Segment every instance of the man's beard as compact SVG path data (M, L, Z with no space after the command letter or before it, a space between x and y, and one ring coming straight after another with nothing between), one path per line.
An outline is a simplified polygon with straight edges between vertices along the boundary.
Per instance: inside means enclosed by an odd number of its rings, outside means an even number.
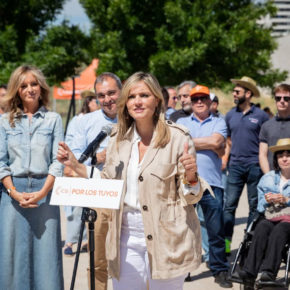
M192 109L191 104L185 104L182 109L186 112L187 112L187 113L192 111Z
M234 99L234 103L237 105L239 105L243 104L246 100L245 95L243 97L236 99Z

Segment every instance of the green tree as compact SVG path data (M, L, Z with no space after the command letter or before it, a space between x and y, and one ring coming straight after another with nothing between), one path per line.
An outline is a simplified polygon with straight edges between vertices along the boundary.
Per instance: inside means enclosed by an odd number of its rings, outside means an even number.
M10 29L13 29L16 35L16 48L18 53L21 54L25 51L25 46L27 41L31 36L38 35L47 25L51 21L55 19L56 14L60 12L63 6L64 0L23 0L19 1L15 0L0 0L0 31L6 31Z
M8 80L12 71L18 66L24 63L35 65L42 69L48 80L51 85L59 83L68 77L76 73L76 69L91 62L91 58L88 51L90 44L90 37L83 33L79 28L64 21L61 25L53 26L51 24L55 17L61 10L64 0L27 0L17 1L13 0L9 1L0 0L0 83L6 83Z
M90 55L88 53L88 49L90 46L90 37L86 35L75 25L70 25L65 20L61 25L48 28L45 33L33 38L27 43L26 50L22 57L22 62L33 64L41 68L47 78L50 85L57 84L64 80L64 79L77 73L76 69L82 66L86 63L90 63L91 59Z
M229 82L230 77L250 76L258 81L262 85L272 86L274 82L284 80L287 73L272 69L270 56L277 46L270 34L270 30L263 27L257 23L258 19L267 14L274 14L275 10L270 1L259 3L248 0L233 1L227 0L199 0L195 1L183 0L158 0L154 1L146 0L141 1L127 0L110 1L104 0L80 0L89 17L94 24L91 34L94 39L91 53L96 53L100 60L99 72L106 71L116 72L121 78L125 78L132 73L139 70L149 71L155 74L162 84L176 84L185 79L192 79L198 82L212 86L218 86Z

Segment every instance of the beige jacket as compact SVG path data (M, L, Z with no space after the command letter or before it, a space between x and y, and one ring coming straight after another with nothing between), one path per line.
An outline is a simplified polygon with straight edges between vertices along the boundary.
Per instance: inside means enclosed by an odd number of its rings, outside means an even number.
M184 170L179 160L183 153L185 141L189 143L189 153L195 154L194 145L187 130L167 120L171 135L171 141L163 148L156 148L151 144L141 167L139 179L139 198L143 220L145 236L151 271L153 279L165 279L178 277L194 270L201 264L201 242L200 225L193 205L201 199L205 187L201 182L201 189L198 195L191 194L184 196L180 185ZM116 134L112 134L106 154L106 162L102 174L102 178L119 179L126 180L126 174L132 146L133 126L127 133L124 140L120 142L117 149ZM107 257L110 275L118 280L120 272L120 239L124 196L126 192L126 185L125 183L121 200L120 210L113 210L109 222L109 230L106 242Z

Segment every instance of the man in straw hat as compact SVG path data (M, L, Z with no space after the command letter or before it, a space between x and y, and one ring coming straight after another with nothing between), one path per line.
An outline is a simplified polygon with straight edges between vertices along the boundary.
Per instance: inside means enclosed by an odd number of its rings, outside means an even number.
M257 185L262 174L259 164L259 134L262 124L269 119L268 115L263 111L258 108L251 103L252 97L261 97L255 81L249 77L244 76L240 79L230 79L235 86L233 92L234 102L237 106L227 113L226 118L226 122L228 129L228 143L230 147L230 157L228 169L229 175L228 175L225 198L224 222L225 224L226 252L230 254L230 245L232 238L235 221L235 212L242 192L245 184L247 184L247 188L249 207L248 225L250 223L256 211L258 198L257 195Z
M276 104L277 110L277 114L275 117L264 123L261 129L259 137L260 141L259 154L259 159L261 168L264 174L273 169L273 153L267 149L268 147L276 144L277 140L281 138L290 138L290 84L279 84L274 90L274 97Z

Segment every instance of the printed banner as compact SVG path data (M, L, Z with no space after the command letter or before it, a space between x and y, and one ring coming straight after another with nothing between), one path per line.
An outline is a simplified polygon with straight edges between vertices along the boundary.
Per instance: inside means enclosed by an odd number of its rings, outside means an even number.
M62 205L75 206L97 208L119 209L120 205L120 200L122 192L123 186L123 180L99 179L71 178L73 177L57 177L55 180L50 203L52 205Z

